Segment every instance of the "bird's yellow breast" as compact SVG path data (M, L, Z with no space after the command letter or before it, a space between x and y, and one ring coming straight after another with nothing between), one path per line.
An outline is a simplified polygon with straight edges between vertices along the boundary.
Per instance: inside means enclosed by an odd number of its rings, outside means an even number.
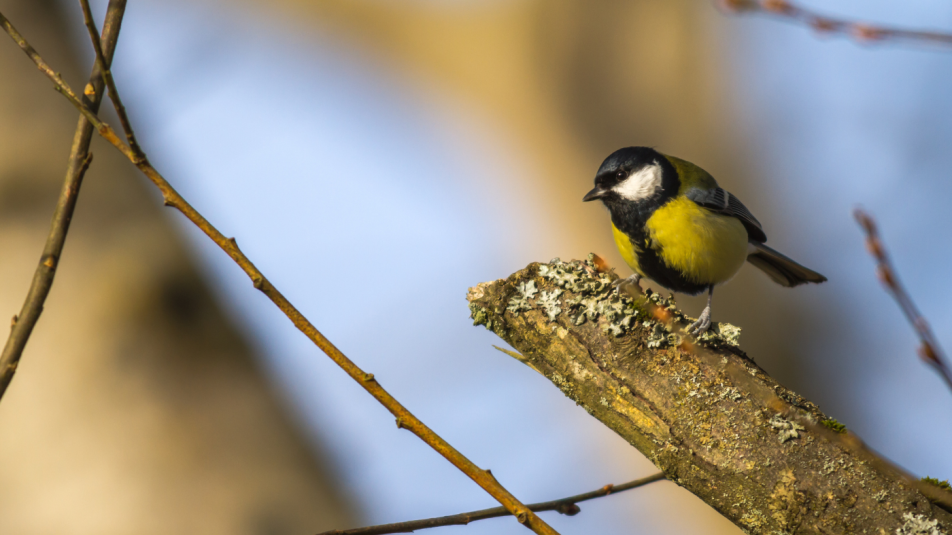
M632 243L628 236L620 230L612 223L613 234L616 244L623 259L629 266L633 270L643 276L646 276L639 266L638 256L642 251L636 244Z
M681 273L686 279L701 284L719 284L727 281L735 275L747 258L748 234L741 222L735 218L717 214L698 205L686 197L678 197L656 210L647 221L645 226L649 244L657 253L665 264Z

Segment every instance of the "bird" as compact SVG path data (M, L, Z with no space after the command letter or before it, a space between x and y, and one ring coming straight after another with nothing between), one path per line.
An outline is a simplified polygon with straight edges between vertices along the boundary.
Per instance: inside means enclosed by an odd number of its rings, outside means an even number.
M767 238L761 224L736 196L719 187L713 176L699 166L648 147L626 147L616 151L606 158L595 175L595 187L584 196L583 202L600 200L609 211L614 239L622 258L635 274L619 282L638 283L643 276L674 292L695 295L707 291L707 304L699 318L686 329L688 335L699 336L711 327L711 306L714 287L730 280L746 261L763 271L775 282L786 287L825 282L827 278L766 245Z

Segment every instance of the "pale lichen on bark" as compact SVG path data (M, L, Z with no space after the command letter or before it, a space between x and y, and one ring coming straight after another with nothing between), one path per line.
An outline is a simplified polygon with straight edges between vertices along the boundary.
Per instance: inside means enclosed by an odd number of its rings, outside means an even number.
M535 263L507 278L471 287L468 298L475 325L484 325L522 353L520 360L549 379L560 390L650 458L671 480L691 491L750 534L835 533L906 534L919 527L947 535L952 534L952 515L920 494L912 484L848 447L840 435L815 423L829 420L815 405L779 385L738 348L739 329L722 323L695 345L679 328L687 320L670 301L650 292L646 298L614 290L615 275L599 271L591 257L585 261Z

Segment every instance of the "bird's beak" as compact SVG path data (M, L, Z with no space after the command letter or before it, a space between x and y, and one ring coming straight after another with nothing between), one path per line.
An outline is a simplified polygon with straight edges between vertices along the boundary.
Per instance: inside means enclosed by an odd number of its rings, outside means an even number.
M603 198L609 191L598 186L596 186L583 197L583 202L587 202Z

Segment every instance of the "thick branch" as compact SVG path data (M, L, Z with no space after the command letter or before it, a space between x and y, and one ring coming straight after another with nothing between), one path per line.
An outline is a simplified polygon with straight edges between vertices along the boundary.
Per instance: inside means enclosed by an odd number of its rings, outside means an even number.
M264 276L238 247L235 238L227 238L185 200L149 162L145 154L124 144L112 127L101 121L91 109L77 97L74 92L15 28L7 18L0 13L0 25L37 66L54 84L54 88L66 97L89 121L101 136L126 156L162 193L165 204L178 210L233 259L252 281L253 286L267 296L292 322L299 330L382 405L396 417L397 427L409 430L476 483L508 510L519 522L540 535L558 535L558 533L530 510L499 483L489 470L483 470L456 449L416 417L377 382L373 374L365 372L337 348ZM131 136L131 129L126 133Z
M3 396L13 377L27 342L43 310L43 306L51 288L62 252L82 181L91 159L88 150L94 127L85 116L80 115L69 157L66 175L53 216L49 234L25 301L19 315L14 317L10 335L0 356L0 399ZM108 67L114 53L127 0L111 0L108 7L102 37L102 64ZM93 70L85 93L87 106L93 111L98 111L102 98L104 84L101 65L98 61Z
M655 294L633 299L616 295L610 285L615 276L600 272L593 261L532 265L503 280L479 284L468 296L475 323L485 325L522 353L518 359L550 380L570 398L645 454L673 481L692 492L749 533L845 533L934 533L911 529L936 522L936 533L952 534L952 515L932 502L951 503L948 493L916 482L865 448L854 435L837 433L819 424L828 421L816 406L778 384L734 346L738 333L723 323L697 345L684 338L679 328L686 320L670 302Z

